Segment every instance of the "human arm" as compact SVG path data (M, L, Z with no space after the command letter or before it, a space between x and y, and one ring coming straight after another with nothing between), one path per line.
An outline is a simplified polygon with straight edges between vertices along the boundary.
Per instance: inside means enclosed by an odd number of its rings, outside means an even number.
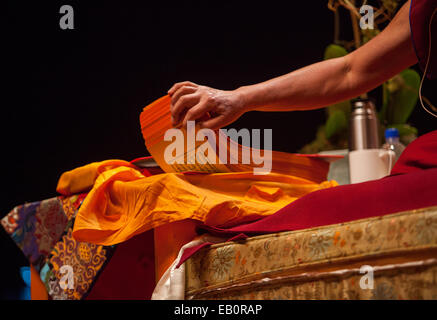
M175 84L169 91L172 101L172 115L174 119L174 124L181 123L185 125L187 120L197 120L209 112L213 118L202 122L204 127L215 129L222 127L234 121L246 111L283 111L306 110L319 108L354 97L371 90L392 77L404 69L416 63L417 59L410 37L409 14L409 0L400 10L388 26L377 36L358 49L343 57L316 63L284 75L258 84L241 87L235 90L227 91L218 90L188 82Z

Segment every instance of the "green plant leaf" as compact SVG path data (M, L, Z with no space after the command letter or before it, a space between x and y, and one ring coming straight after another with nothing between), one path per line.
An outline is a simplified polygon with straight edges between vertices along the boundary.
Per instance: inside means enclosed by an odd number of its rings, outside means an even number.
M329 116L326 123L325 130L325 134L327 139L329 139L336 135L337 135L347 128L347 123L348 125L347 119L345 114L346 113L341 110L337 110L330 114Z
M361 31L363 44L367 43L369 41L378 35L380 32L381 31L376 28L372 29L362 29Z
M393 124L388 127L398 129L401 142L405 144L406 145L408 144L416 138L417 138L418 132L417 128L414 127L408 124Z
M387 124L405 124L417 104L418 96L418 91L420 84L420 77L418 73L411 69L405 69L397 76L390 80L387 85L388 93L389 94L387 108L385 109Z
M335 44L329 44L325 50L324 55L324 60L333 59L331 58L336 58L344 56L348 54L347 50L343 47Z
M346 100L332 105L326 108L326 109L328 116L335 112L335 111L340 110L344 112L347 118L348 118L351 112L351 108L352 108L350 100Z

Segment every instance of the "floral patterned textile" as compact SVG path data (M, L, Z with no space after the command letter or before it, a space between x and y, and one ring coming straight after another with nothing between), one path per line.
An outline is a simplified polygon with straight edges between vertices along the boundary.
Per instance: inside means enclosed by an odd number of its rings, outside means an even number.
M76 214L86 194L80 194L67 197L60 196L37 202L17 206L1 220L1 224L39 273L41 279L46 287L49 298L59 300L84 298L90 289L99 272L114 250L114 246L106 247L84 242L78 242L72 238L71 234ZM71 278L68 277L71 272Z
M186 298L191 299L381 299L437 299L437 207L427 208L310 229L253 237L241 242L230 242L213 245L209 249L200 251L186 261ZM374 278L373 289L361 289L360 282L364 274L359 270L364 264L372 267Z
M49 294L53 299L70 300L75 300L80 299L88 293L95 278L107 259L108 253L112 252L112 247L106 248L100 245L83 242L78 242L72 238L72 228L69 228L67 232L55 246L50 255L40 275L42 280L46 285L47 290ZM73 278L73 283L72 288L68 288L68 282L63 285L64 279L68 272L72 272ZM71 266L70 271L61 269L64 266Z
M72 203L68 209L64 211L64 207L68 202L77 201L79 197L71 199L60 197L51 198L46 200L24 204L16 207L7 215L1 220L1 224L29 260L30 263L39 271L55 243L59 240L67 225L69 219L67 215L74 216L81 201L76 202L76 208Z

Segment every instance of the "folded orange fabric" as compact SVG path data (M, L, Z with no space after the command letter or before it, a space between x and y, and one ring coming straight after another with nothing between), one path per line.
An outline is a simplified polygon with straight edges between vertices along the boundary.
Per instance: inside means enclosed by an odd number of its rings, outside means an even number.
M169 129L173 129L171 118L171 97L167 95L156 100L144 108L140 116L141 131L148 151L164 172L200 171L209 172L219 172L223 173L252 171L263 166L264 160L259 154L265 152L254 148L239 144L237 140L232 139L221 129L214 131L215 139L213 144L202 141L194 141L194 149L188 150L188 145L189 136L185 128L181 128L184 142L184 163L170 164L165 158L165 150L175 141L169 141L164 138ZM315 155L308 155L280 152L271 150L271 172L276 173L296 176L320 183L325 180L329 170L329 162L340 157L339 156ZM198 152L206 143L210 148L208 152L212 151L216 155L210 155L215 161L210 162L206 165L198 162ZM250 163L243 162L243 152L250 154ZM194 135L196 138L200 128L196 126ZM219 158L224 159L228 164L220 164ZM231 155L239 163L232 163L231 159ZM186 161L190 158L195 162L190 164ZM232 152L234 148L239 151L236 154Z
M337 185L336 181L315 183L305 179L287 175L273 173L263 176L255 175L251 172L231 173L197 174L167 173L146 177L130 166L121 165L110 169L102 164L96 172L100 172L95 181L93 187L85 199L76 216L73 232L74 239L105 245L113 245L127 240L137 234L165 224L186 219L192 219L204 222L210 225L227 225L250 221L272 214L298 198L310 192L324 188L332 187ZM89 181L82 176L84 168L79 168L60 178L59 185L77 186ZM75 181L75 172L79 181Z
M117 167L121 166L125 166L134 168L136 167L126 161L122 160L118 160L109 160L98 162L94 162L74 169L70 171L64 172L61 176L58 182L57 188L57 192L63 195L70 195L88 191L93 187L95 181L99 174L107 170Z

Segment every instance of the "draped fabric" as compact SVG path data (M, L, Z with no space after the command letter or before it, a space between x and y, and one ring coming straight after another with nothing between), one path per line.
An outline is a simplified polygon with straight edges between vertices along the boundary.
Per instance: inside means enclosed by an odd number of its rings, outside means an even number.
M437 131L433 131L418 138L407 147L392 170L391 175L381 179L355 184L345 185L329 189L316 191L304 196L280 210L273 215L266 217L252 223L244 224L231 228L222 228L205 224L198 226L198 232L203 233L207 232L213 235L230 238L242 234L247 236L295 230L299 230L378 216L437 205ZM200 249L202 247L192 248L183 255L179 265Z
M194 171L222 173L237 172L255 172L266 174L271 172L299 177L315 182L320 183L325 180L329 169L329 162L342 156L311 154L313 155L296 154L274 151L269 152L245 145L240 144L229 136L222 130L210 131L211 137L203 141L197 140L201 130L198 126L190 129L186 128L180 128L181 140L177 138L170 141L164 137L174 129L172 125L170 108L171 104L171 97L167 95L158 99L145 107L140 115L141 130L147 149L161 168L166 172L179 172ZM175 163L166 157L166 151L176 145L184 151L180 153L176 152ZM246 142L256 146L253 132L252 137ZM263 168L267 161L271 164ZM208 150L206 155L205 150Z
M212 225L234 225L256 220L264 216L270 215L304 195L317 190L337 186L336 182L315 183L304 179L286 175L274 174L259 176L249 173L219 173L215 174L189 173L167 173L146 177L139 170L124 165L101 172L77 213L72 236L79 241L86 241L103 245L111 245L123 242L140 233L166 224L187 219L193 219ZM60 185L69 185L75 182L61 181L68 178L74 180L74 174L61 177ZM86 168L78 168L78 173Z

